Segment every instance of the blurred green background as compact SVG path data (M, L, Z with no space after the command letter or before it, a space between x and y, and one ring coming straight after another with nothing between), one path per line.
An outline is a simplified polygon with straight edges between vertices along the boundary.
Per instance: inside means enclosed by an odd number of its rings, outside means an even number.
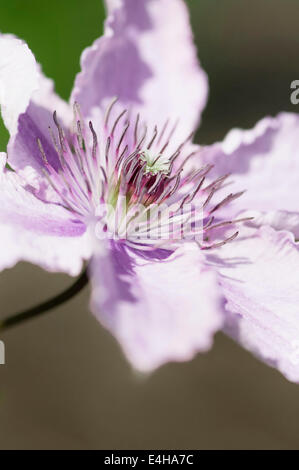
M97 324L88 311L88 291L51 314L7 333L0 338L6 342L7 366L0 366L0 449L49 449L210 448L255 448L286 449L299 447L299 387L289 383L276 371L266 367L221 334L217 335L214 348L209 354L199 356L190 363L167 365L148 378L135 377L126 363L113 339ZM222 138L232 126L249 127L263 116L284 110L297 111L290 103L290 81L299 78L299 0L189 0L193 27L201 61L210 78L210 98L198 137L204 144ZM27 41L47 75L55 79L57 92L67 99L70 93L82 49L87 46L101 33L104 12L101 0L10 0L0 2L0 31L16 34ZM0 275L1 316L42 300L67 286L70 281L66 276L46 273L28 264L22 264ZM5 149L7 135L1 123L0 128L0 151Z

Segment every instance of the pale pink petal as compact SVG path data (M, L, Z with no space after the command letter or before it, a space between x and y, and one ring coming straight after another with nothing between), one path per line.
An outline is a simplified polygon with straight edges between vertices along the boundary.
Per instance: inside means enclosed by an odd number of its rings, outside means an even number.
M261 211L282 210L294 212L299 212L299 186L298 182L299 168L299 115L283 113L274 118L266 118L261 121L251 130L244 131L237 129L231 131L222 143L209 147L202 152L202 159L215 165L214 171L210 176L215 177L228 173L232 174L229 180L231 184L226 188L226 192L236 192L246 190L245 194L234 203L234 211L250 210ZM228 207L229 212L233 207Z
M253 219L249 222L247 222L247 225L258 228L264 225L268 225L277 230L284 230L292 232L296 240L299 240L299 212L279 211L269 211L265 212L253 211L246 211L242 213L242 217L252 217Z
M223 319L221 313L221 299L215 273L204 265L204 260L198 248L185 247L172 254L162 251L156 254L158 259L154 259L155 253L149 253L142 256L129 251L123 246L114 245L108 251L100 253L93 259L91 271L92 287L92 309L97 318L110 330L120 343L128 359L137 370L150 371L169 361L189 361L198 351L206 351L211 347L214 333L221 327Z
M48 162L57 170L60 166L58 154L57 153L49 131L49 126L55 128L53 120L53 113L47 109L30 102L26 112L19 116L18 131L9 141L7 149L9 164L16 170L21 170L29 166L39 172L44 166L44 162L38 144L37 140L40 140L47 157Z
M48 154L48 158L54 164L58 158L50 137L49 126L55 127L53 120L53 113L55 109L62 125L69 126L72 120L72 114L71 107L66 103L55 93L53 81L44 76L31 51L24 42L10 35L0 35L0 101L2 116L11 136L8 147L8 156L10 165L17 169L22 169L29 165L36 169L40 168L42 161L37 142L37 137L41 140Z
M26 44L22 41L10 35L0 35L0 100L1 110L4 122L12 136L17 130L18 116L26 110L33 92L38 89L39 74L37 65L34 56Z
M89 235L83 223L77 220L63 208L53 204L45 204L22 187L20 177L13 172L5 170L4 166L5 160L5 154L0 154L0 198L1 202L0 209L0 270L14 266L19 261L27 261L37 264L50 271L61 271L75 276L81 271L84 259L90 258Z
M81 71L76 79L71 99L78 101L85 116L92 116L94 110L101 107L102 113L113 97L118 97L121 105L140 112L150 125L163 125L168 117L173 125L178 118L180 120L177 138L185 138L196 127L207 98L207 76L199 66L192 37L187 8L182 0L122 0L116 1L107 0L109 16L106 22L104 36L96 40L92 46L84 51L81 60Z
M7 148L9 162L12 167L18 171L30 166L38 172L45 166L37 142L37 138L41 141L49 162L56 170L60 165L58 155L55 148L49 128L56 132L53 116L54 111L56 111L60 124L66 129L71 125L72 119L72 111L70 106L65 102L54 92L54 82L44 76L38 65L39 75L39 87L37 91L32 94L30 102L25 112L19 116L17 133L11 137Z
M230 245L225 246L211 258L211 262L221 275L220 282L223 294L227 302L225 306L227 314L226 331L244 346L270 365L277 368L290 380L299 382L299 245L295 243L292 235L285 231L278 231L266 226L260 229L248 228L243 228L239 238Z

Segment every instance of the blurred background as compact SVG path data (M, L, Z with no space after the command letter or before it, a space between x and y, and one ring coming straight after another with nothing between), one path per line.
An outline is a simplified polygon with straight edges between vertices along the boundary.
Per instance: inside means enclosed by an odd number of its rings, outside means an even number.
M278 372L267 367L221 334L216 335L214 348L207 354L198 356L190 363L166 365L149 377L140 377L133 374L112 337L101 328L88 311L88 289L68 304L43 317L16 328L0 336L6 345L7 364L0 367L0 449L203 449L299 449L299 387L286 381ZM298 111L290 102L290 82L299 78L299 0L188 0L192 22L200 59L210 78L210 98L198 136L201 143L210 143L223 137L231 127L250 127L263 116L283 111ZM53 0L45 2L38 0L11 0L0 3L0 31L16 34L27 41L47 75L55 79L57 92L67 100L76 74L79 70L79 58L82 50L101 34L104 10L101 0ZM0 274L1 316L29 307L67 287L71 281L67 276L50 274L28 264L19 264L15 269ZM6 149L7 133L0 122L0 152Z

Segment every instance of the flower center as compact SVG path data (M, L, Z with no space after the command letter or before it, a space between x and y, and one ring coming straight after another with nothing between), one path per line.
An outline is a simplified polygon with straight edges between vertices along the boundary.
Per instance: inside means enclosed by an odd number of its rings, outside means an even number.
M115 99L107 109L105 117L101 117L97 123L97 133L90 121L87 128L81 116L79 105L74 105L76 129L71 131L63 129L54 112L54 122L57 129L56 133L50 129L50 134L60 162L60 168L54 168L48 161L41 140L37 141L44 164L44 174L62 205L80 219L87 221L92 217L98 217L104 232L115 233L115 228L118 236L139 249L156 246L159 240L169 244L190 236L194 242L199 235L201 249L218 246L235 238L237 232L223 241L208 245L204 242L214 229L240 222L241 220L215 222L215 213L243 193L230 194L220 201L213 202L216 194L227 179L228 174L206 184L207 176L213 166L209 165L188 171L184 169L186 162L198 154L202 150L191 145L192 134L174 150L175 146L170 144L175 135L176 127L171 126L168 120L161 130L156 125L151 133L146 124L141 122L139 114L134 121L129 121L126 110L114 113ZM110 207L106 210L100 210L106 205Z

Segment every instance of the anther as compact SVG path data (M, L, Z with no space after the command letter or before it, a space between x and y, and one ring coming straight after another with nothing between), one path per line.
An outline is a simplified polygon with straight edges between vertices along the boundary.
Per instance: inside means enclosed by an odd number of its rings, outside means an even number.
M205 229L205 231L209 231L220 228L230 225L246 222L254 219L254 217L249 217L247 218L243 218L232 220L227 221L223 222L219 222L218 224L212 225L211 224L208 226L204 227ZM214 220L214 216L210 219Z
M201 151L195 151L191 152L187 157L186 156L183 162L182 163L179 168L180 170L184 168L185 164L192 158L200 152ZM213 166L214 165L210 165L211 169Z
M117 151L119 151L120 147L125 136L127 132L130 125L130 123L128 122L121 136L117 147Z
M104 178L106 185L108 182L108 180L107 175L104 168L102 167L104 166L100 166L100 168Z
M65 146L64 137L63 129L62 128L58 121L57 116L57 114L55 110L53 114L53 119L56 126L58 130L59 139L62 151L65 152L67 151Z
M40 139L38 137L37 139L37 143L43 160L48 166L49 164L44 150Z
M118 170L123 159L128 150L128 145L126 145L126 146L121 154L118 158L115 166L116 171L118 171Z
M134 144L136 145L138 138L138 129L140 117L139 113L138 112L136 119L134 130Z
M118 98L116 97L114 97L111 102L106 111L105 119L104 120L106 128L108 125L110 115L113 107L118 100Z
M77 123L77 133L78 131L77 138L79 146L82 150L85 150L85 144L82 131L81 121L78 120Z
M92 133L93 141L92 155L95 160L96 158L96 154L98 143L97 135L94 129L91 121L89 121L89 127Z
M233 235L218 243L215 243L211 245L207 246L205 246L199 245L202 250L207 250L221 247L230 242L231 242L236 239L236 238L239 234L239 232L238 231L233 234Z
M74 115L74 116L79 118L79 120L83 122L83 118L82 117L80 106L76 100L73 105Z
M158 130L156 125L154 129L154 134L150 142L147 147L148 151L151 148L158 134Z
M145 130L143 136L139 142L137 146L137 149L140 149L142 145L146 138L147 134L147 126L145 126Z
M109 154L110 147L111 143L111 138L109 137L108 136L105 150L105 156L106 164L108 164Z
M169 123L169 119L167 119L163 127L159 137L158 140L157 144L159 145L160 144L162 139L164 135L166 130Z
M59 149L57 144L57 140L56 139L53 131L51 127L52 126L48 126L48 128L52 142L57 153L57 154L59 153Z
M214 187L209 194L202 207L205 208L209 203L214 195L216 191L216 190Z
M215 211L229 203L238 198L242 196L245 192L246 191L242 191L235 194L232 194L232 193L227 196L212 209L210 213L216 212Z
M115 121L111 131L111 136L113 136L115 130L117 126L117 125L122 117L127 113L127 110L126 109L122 111L120 115L119 115Z
M175 184L168 196L169 197L171 197L177 190L179 186L181 178L181 175L179 174L178 173Z
M211 183L204 189L207 190L208 190L212 188L217 189L219 189L224 181L230 176L231 176L231 174L227 174L220 177L219 177Z
M195 171L190 175L186 177L186 181L191 182L192 180L196 180L199 176L200 178L204 176L206 177L213 167L213 165L207 165ZM205 190L209 188L208 186Z
M205 176L202 177L202 178L191 195L189 200L188 203L191 203L194 199L197 194L201 188L205 180Z

